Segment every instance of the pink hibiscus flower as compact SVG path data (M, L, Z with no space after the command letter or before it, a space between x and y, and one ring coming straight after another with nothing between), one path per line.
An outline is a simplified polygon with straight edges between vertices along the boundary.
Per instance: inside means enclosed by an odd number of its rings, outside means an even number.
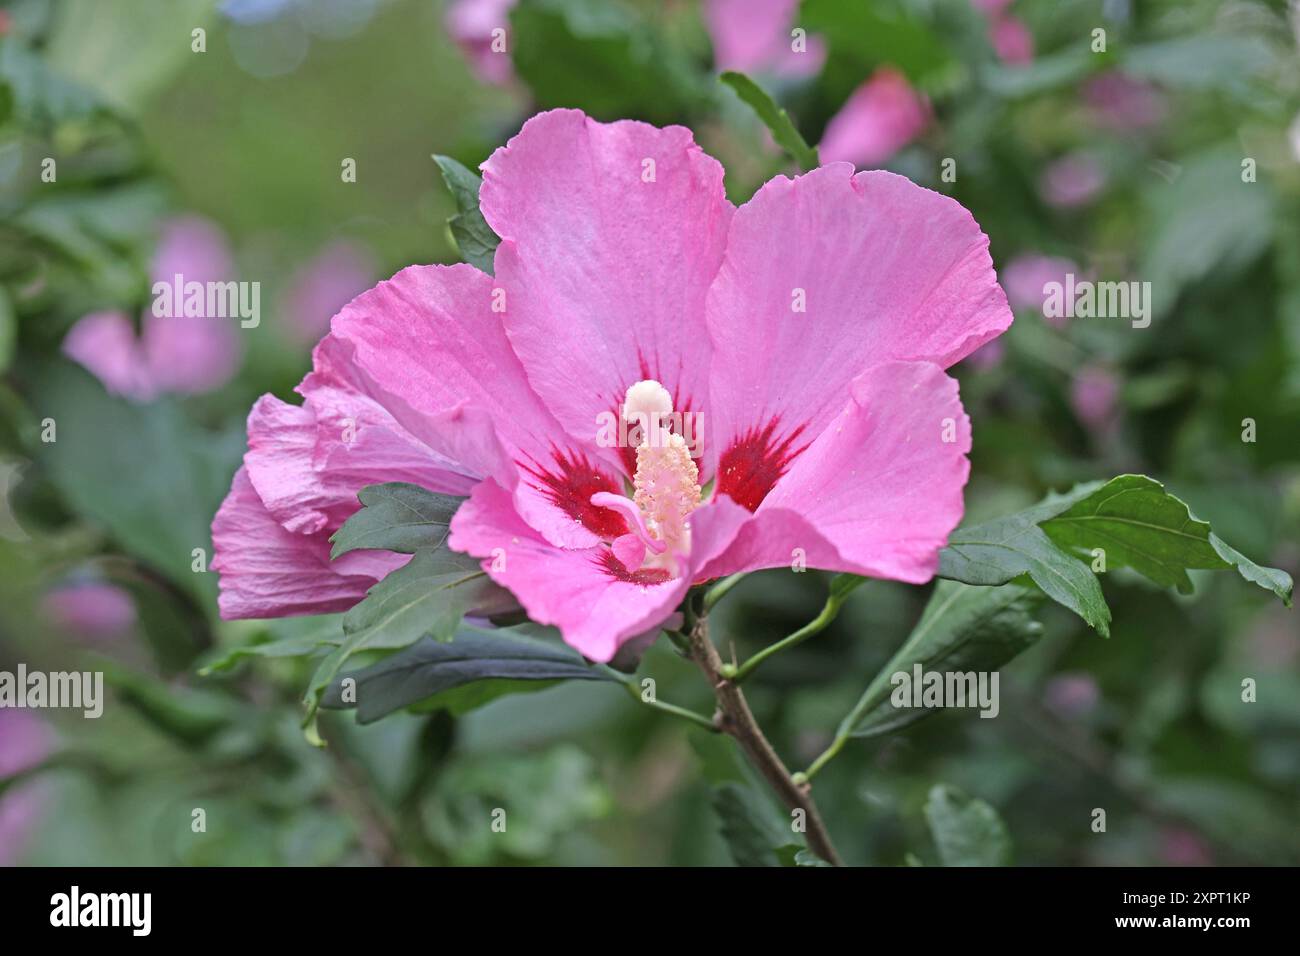
M509 22L510 12L519 0L453 0L446 9L444 20L447 31L467 59L472 69L481 81L498 86L506 85L513 79L514 71L510 53Z
M689 129L632 122L599 123L574 110L540 113L482 166L481 211L500 239L493 278L467 265L409 267L348 304L316 350L300 408L264 396L249 417L249 452L213 525L224 617L268 616L341 610L406 556L356 551L330 563L328 537L357 506L356 491L370 483L400 479L468 497L453 518L449 546L482 559L486 574L513 594L533 620L558 627L566 641L593 660L609 661L622 644L669 619L693 584L733 573L805 562L807 566L920 583L933 577L938 551L962 515L971 431L947 368L1008 328L1012 318L987 252L987 238L963 206L898 176L833 163L796 178L776 177L739 209L724 196L722 166L696 146ZM608 440L616 414L638 421L620 447ZM657 175L642 178L651 158Z
M931 117L930 105L924 97L915 92L901 72L883 66L855 91L842 108L829 122L818 150L822 162L846 161L859 166L873 167L883 164L924 130Z
M796 50L793 32L800 0L706 0L703 10L704 19L713 45L716 69L749 72L769 71L778 75L793 77L811 76L819 72L826 58L825 44L820 37L804 35L803 50Z
M139 337L127 313L105 310L84 316L71 328L63 342L63 352L96 376L110 393L145 402L165 393L197 394L212 391L227 383L239 365L238 319L211 316L157 316L147 310ZM233 265L224 237L216 226L200 217L185 217L165 223L150 272L152 282L172 282L178 273L187 282L227 282L233 278Z

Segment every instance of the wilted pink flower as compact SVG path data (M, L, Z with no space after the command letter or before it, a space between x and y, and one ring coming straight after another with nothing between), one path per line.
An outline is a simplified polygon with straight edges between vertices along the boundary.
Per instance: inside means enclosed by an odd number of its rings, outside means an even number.
M36 766L46 757L52 746L52 736L46 724L28 711L5 708L0 710L0 779ZM14 866L21 857L42 813L43 800L38 781L16 785L0 796L0 866Z
M934 575L938 550L961 517L971 431L947 368L1005 330L1012 320L978 225L959 203L894 175L831 164L794 179L774 178L738 210L725 197L722 168L680 127L595 122L576 110L540 113L483 165L482 213L501 239L491 277L467 265L409 267L344 307L316 351L299 408L265 396L249 416L249 452L213 525L224 617L320 612L345 607L404 556L356 551L331 564L327 537L355 508L358 487L395 478L470 496L453 519L449 546L482 559L486 574L513 594L533 620L558 627L566 641L593 660L608 661L623 643L663 623L694 583L748 570L806 565L917 583ZM645 427L617 448L610 429L619 415L639 414ZM679 412L692 426L669 434L666 414ZM642 180L645 159L655 160L655 181ZM342 438L345 420L357 422L350 446Z
M1105 170L1094 156L1085 152L1076 152L1059 159L1048 166L1042 175L1040 182L1040 190L1045 202L1052 206L1065 209L1076 208L1089 202L1101 191L1106 182Z
M1165 119L1168 111L1164 95L1155 85L1118 70L1109 70L1089 78L1084 87L1083 97L1099 125L1120 131L1134 131L1158 125Z
M1016 17L1007 15L998 15L991 18L988 27L988 36L996 54L1003 62L1013 65L1026 65L1034 60L1034 42L1032 34L1026 24Z
M1042 314L1046 295L1044 287L1053 282L1064 284L1067 274L1079 275L1078 266L1069 259L1036 254L1026 254L1014 258L1002 269L1001 280L1011 307L1016 310L1032 309Z
M465 55L474 71L483 82L503 86L512 79L514 74L510 48L509 13L519 0L452 0L446 10L445 25L449 34Z
M90 314L78 321L64 339L62 351L97 377L109 392L144 402L166 392L194 394L215 390L231 379L239 364L238 317L195 315L157 316L150 308L141 319L141 334L137 336L128 314L106 310ZM231 282L233 267L224 239L216 226L196 216L171 221L164 226L151 270L151 282L173 283L178 274L185 283Z
M825 60L826 48L820 37L803 35L803 51L796 50L792 31L797 25L794 21L800 0L705 0L704 19L713 44L715 65L720 70L735 70L745 72L768 72L788 76L810 76L819 72Z
M371 286L376 278L374 264L364 250L354 243L339 241L330 245L296 273L290 282L286 300L285 312L291 334L304 342L315 342L328 331L330 318L354 297Z
M1081 422L1096 430L1103 429L1113 421L1118 405L1120 384L1113 372L1103 366L1087 366L1079 371L1072 381L1070 393L1072 407Z
M94 639L113 638L131 631L136 622L136 608L131 596L120 587L97 581L88 581L59 586L47 592L42 603L42 608L47 619L64 631Z
M845 161L858 166L873 167L884 163L919 134L929 122L931 111L927 100L913 90L903 74L891 68L884 67L879 69L851 95L848 101L827 125L819 150L822 163Z

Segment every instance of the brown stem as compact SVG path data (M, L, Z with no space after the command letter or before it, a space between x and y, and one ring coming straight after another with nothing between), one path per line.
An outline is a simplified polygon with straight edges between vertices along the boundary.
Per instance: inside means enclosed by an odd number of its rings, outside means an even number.
M692 657L700 667L714 691L718 707L718 713L715 720L721 730L734 738L756 768L789 809L801 809L805 816L808 846L825 861L837 866L842 865L811 795L810 784L799 785L793 778L759 727L739 686L722 675L722 660L708 635L707 619L701 616L690 630L689 638Z

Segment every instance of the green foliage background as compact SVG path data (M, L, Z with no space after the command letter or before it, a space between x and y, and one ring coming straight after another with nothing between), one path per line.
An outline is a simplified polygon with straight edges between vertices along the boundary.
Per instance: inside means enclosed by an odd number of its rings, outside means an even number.
M792 165L732 88L718 81L697 4L527 0L511 15L517 80L503 89L480 84L444 31L440 3L386 0L352 37L313 40L300 66L270 80L245 73L230 50L237 26L208 0L13 0L0 43L0 448L22 539L0 538L0 669L104 669L114 691L102 720L44 713L58 740L45 764L9 786L38 787L43 797L21 860L35 864L773 864L797 861L770 831L773 813L726 742L634 703L615 680L574 681L400 714L360 726L349 712L321 711L318 749L303 736L301 693L319 660L294 654L340 628L337 618L227 623L216 618L214 576L190 570L242 451L245 414L262 392L288 397L310 361L274 307L243 338L243 370L219 393L140 405L114 398L58 352L63 335L82 314L111 307L141 313L158 222L169 213L201 212L227 230L242 278L259 280L271 304L295 268L336 237L365 244L387 275L408 264L460 258L447 219L458 211L431 156L446 155L472 169L540 107L579 106L598 118L682 122L726 165L734 202ZM1034 251L1096 264L1102 277L1152 280L1158 312L1150 329L1082 319L1057 330L1030 310L1019 315L996 365L957 368L975 433L967 524L1007 515L1074 485L1129 472L1156 476L1241 553L1294 574L1300 561L1300 150L1287 141L1300 109L1299 23L1282 2L1016 0L1039 50L1030 67L1000 65L989 50L982 16L965 0L804 0L798 20L830 46L822 74L801 83L758 75L809 144L874 67L892 63L933 99L936 121L888 166L963 202L990 236L996 266ZM1112 618L1108 639L1051 601L1035 610L1043 636L1004 669L999 719L952 713L850 743L817 777L815 793L843 856L856 864L1300 863L1300 628L1275 596L1229 572L1192 570L1185 594L1120 569L1101 578ZM932 590L872 580L855 589L825 632L769 662L745 687L759 719L790 766L807 766L917 623ZM745 579L715 611L714 638L742 659L808 623L826 599L827 575L773 571ZM107 643L60 631L43 611L44 595L67 580L109 580L133 594L139 619L132 634ZM1159 127L1139 135L1107 132L1088 120L1079 92L1088 75L1114 66L1159 84L1170 109ZM1108 173L1103 195L1082 210L1053 210L1037 194L1049 162L1086 148ZM1121 407L1114 428L1090 430L1069 401L1075 372L1100 363L1119 377ZM661 639L642 664L663 698L708 713L712 701L694 668ZM207 27L207 53L190 53L190 29ZM39 182L44 156L58 158L57 184ZM340 158L356 158L357 183L340 183ZM1107 53L1087 49L1094 27L1108 29ZM505 835L485 825L498 806L510 814ZM1242 157L1257 160L1258 182L1241 184ZM942 158L958 159L956 183L939 180ZM1258 702L1240 702L1242 678L1258 681ZM44 418L58 421L58 442L39 440ZM207 833L190 831L194 807L207 810ZM1093 808L1107 809L1107 832L1092 832Z

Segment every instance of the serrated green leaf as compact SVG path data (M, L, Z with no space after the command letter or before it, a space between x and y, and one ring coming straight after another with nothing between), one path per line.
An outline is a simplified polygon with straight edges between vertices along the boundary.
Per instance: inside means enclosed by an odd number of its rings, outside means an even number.
M435 549L441 547L447 537L450 521L464 498L433 492L416 485L403 482L392 482L363 487L357 494L363 508L348 519L330 539L333 544L331 559L358 549L376 549L412 554L423 548Z
M948 545L940 551L938 576L967 584L982 586L1000 586L1026 575L1051 598L1075 612L1103 636L1108 636L1111 615L1095 576L1086 564L1061 550L1038 525L1093 490L1098 485L1086 485L1066 495L1052 497L1039 505L1015 514L954 531L950 536Z
M449 640L467 612L496 606L500 601L501 590L488 579L476 558L444 549L418 551L406 565L392 572L370 589L364 599L343 616L344 642L319 665L310 682L306 696L308 724L313 719L322 693L330 684L349 657L362 651L402 649L426 636L439 641Z
M808 145L794 125L787 112L776 103L767 92L743 73L729 71L721 74L720 80L733 89L743 102L747 104L770 131L775 142L793 158L803 171L815 169L819 164L817 151Z
M1041 625L1031 617L1031 610L1042 598L1035 590L1012 584L1001 587L974 587L951 581L940 581L912 634L877 674L853 710L842 722L836 737L868 737L896 731L934 712L925 708L896 707L891 699L895 687L891 676L899 672L911 674L916 663L926 672L994 671L1038 640L1042 632Z
M1161 586L1175 588L1182 594L1194 590L1187 569L1237 569L1243 578L1271 590L1290 606L1293 582L1285 571L1258 566L1213 535L1210 524L1195 518L1182 500L1167 492L1159 482L1142 475L1120 475L1061 512L1041 522L1041 528L1060 548L1089 558L1096 549L1103 551L1107 568L1129 567Z
M355 680L355 703L343 701L341 678L333 682L322 698L322 707L340 709L356 705L358 722L368 724L400 709L420 704L422 709L448 709L457 714L509 693L542 689L562 680L618 681L609 671L587 664L578 653L561 644L535 639L511 630L493 631L462 627L449 643L425 639L375 664L347 676Z
M1008 865L1011 857L1011 841L1005 826L996 811L984 801L969 797L955 788L937 784L930 792L925 808L925 815L943 865L954 867L983 867Z
M478 200L481 178L461 164L447 156L435 154L434 158L459 212L448 220L452 234L463 260L489 275L493 274L495 250L501 241L482 216Z

